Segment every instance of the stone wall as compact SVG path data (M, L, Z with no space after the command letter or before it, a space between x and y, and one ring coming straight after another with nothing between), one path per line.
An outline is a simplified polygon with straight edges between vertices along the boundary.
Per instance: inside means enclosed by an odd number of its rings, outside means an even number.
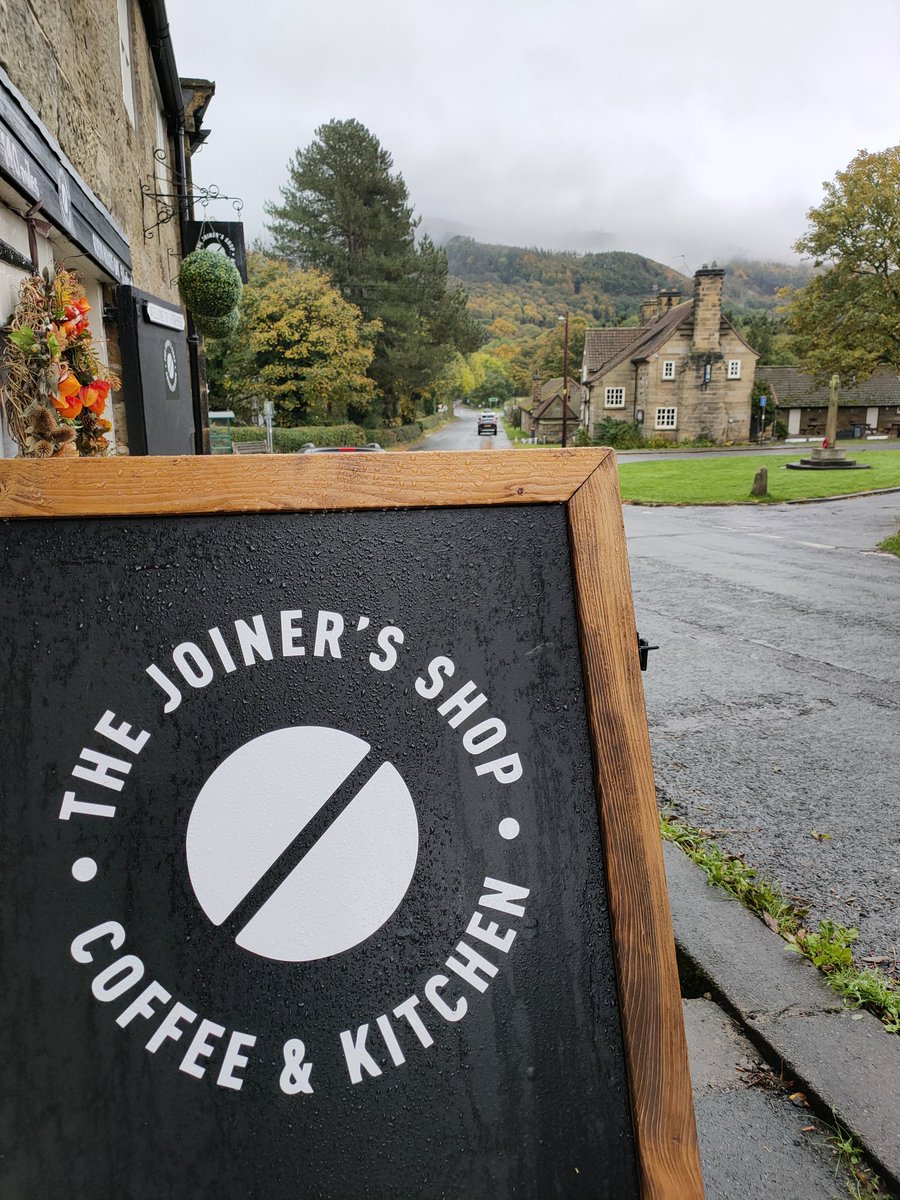
M633 422L636 410L644 410L644 436L676 441L706 436L717 442L741 441L749 437L751 398L757 356L743 342L720 315L714 340L707 327L702 336L705 341L716 341L717 351L697 351L694 324L688 319L660 349L636 367L628 359L590 386L589 433L595 438L598 423L609 418ZM656 429L656 410L659 406L677 408L676 429ZM625 391L625 408L606 408L605 399L607 387L623 387ZM738 360L741 364L740 379L727 378L729 360ZM664 378L665 361L675 362L673 378ZM704 374L707 357L710 365L710 381L704 385Z
M751 413L751 394L755 372L756 357L720 316L720 325L716 333L717 351L697 352L696 335L688 322L647 362L647 390L641 406L645 411L645 434L679 441L704 436L718 442L730 442L748 439ZM677 407L677 428L673 431L655 429L657 407ZM732 359L740 362L740 379L728 379L728 364ZM665 380L663 363L674 360L674 378ZM703 383L707 361L710 369L709 383ZM702 337L706 340L710 337L708 328Z
M120 225L130 245L135 285L177 303L177 291L171 280L177 273L177 259L171 259L166 251L179 252L177 221L162 226L153 240L145 240L142 213L141 182L153 182L156 174L153 153L158 144L158 103L154 68L137 0L128 0L131 30L134 125L124 103L117 0L81 0L72 6L56 0L0 0L0 64L33 108L80 175ZM172 162L171 140L166 141L169 166Z

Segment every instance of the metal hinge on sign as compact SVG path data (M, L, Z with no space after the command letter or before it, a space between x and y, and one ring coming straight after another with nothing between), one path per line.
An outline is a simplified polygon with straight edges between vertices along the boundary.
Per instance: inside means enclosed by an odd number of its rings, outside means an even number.
M648 665L648 660L649 652L660 648L656 645L650 645L647 639L641 637L637 634L638 649L640 668L641 672L646 672Z

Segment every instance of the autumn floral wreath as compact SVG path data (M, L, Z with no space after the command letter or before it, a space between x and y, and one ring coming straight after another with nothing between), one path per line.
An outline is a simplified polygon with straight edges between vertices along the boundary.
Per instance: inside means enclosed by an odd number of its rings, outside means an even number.
M76 273L58 267L55 272L27 277L21 285L20 298L4 333L2 389L10 430L24 457L101 456L112 452L107 436L112 424L102 416L111 389L122 385L98 359L87 314L91 309Z

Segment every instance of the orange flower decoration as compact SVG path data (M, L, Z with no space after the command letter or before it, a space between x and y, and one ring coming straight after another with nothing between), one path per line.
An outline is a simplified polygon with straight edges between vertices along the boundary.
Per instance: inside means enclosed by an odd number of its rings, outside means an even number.
M85 407L89 408L98 417L105 409L105 403L110 391L110 383L105 380L94 380L88 385L80 389L79 396Z
M59 381L57 389L61 398L67 399L73 396L79 391L81 386L77 378L73 373L70 372L63 377Z
M70 399L54 397L52 398L54 406L62 417L66 419L74 419L81 413L83 406L83 402L77 395Z

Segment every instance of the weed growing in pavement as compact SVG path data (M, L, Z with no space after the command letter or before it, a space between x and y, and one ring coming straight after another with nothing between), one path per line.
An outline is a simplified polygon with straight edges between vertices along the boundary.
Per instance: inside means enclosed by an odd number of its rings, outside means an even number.
M877 1175L865 1165L862 1149L852 1136L835 1120L833 1130L827 1137L827 1141L837 1159L836 1172L844 1171L847 1190L852 1200L890 1200L890 1195L884 1189Z
M741 901L794 949L806 957L823 972L827 983L853 1007L867 1007L881 1019L887 1032L900 1034L900 990L889 976L878 968L855 966L851 948L858 936L858 930L823 920L815 931L804 927L806 910L790 902L777 886L759 878L758 873L738 856L723 850L709 834L674 817L670 810L660 814L660 829L663 839L674 843L705 872L709 880Z
M900 557L900 532L885 539L880 543L878 548L884 551Z

